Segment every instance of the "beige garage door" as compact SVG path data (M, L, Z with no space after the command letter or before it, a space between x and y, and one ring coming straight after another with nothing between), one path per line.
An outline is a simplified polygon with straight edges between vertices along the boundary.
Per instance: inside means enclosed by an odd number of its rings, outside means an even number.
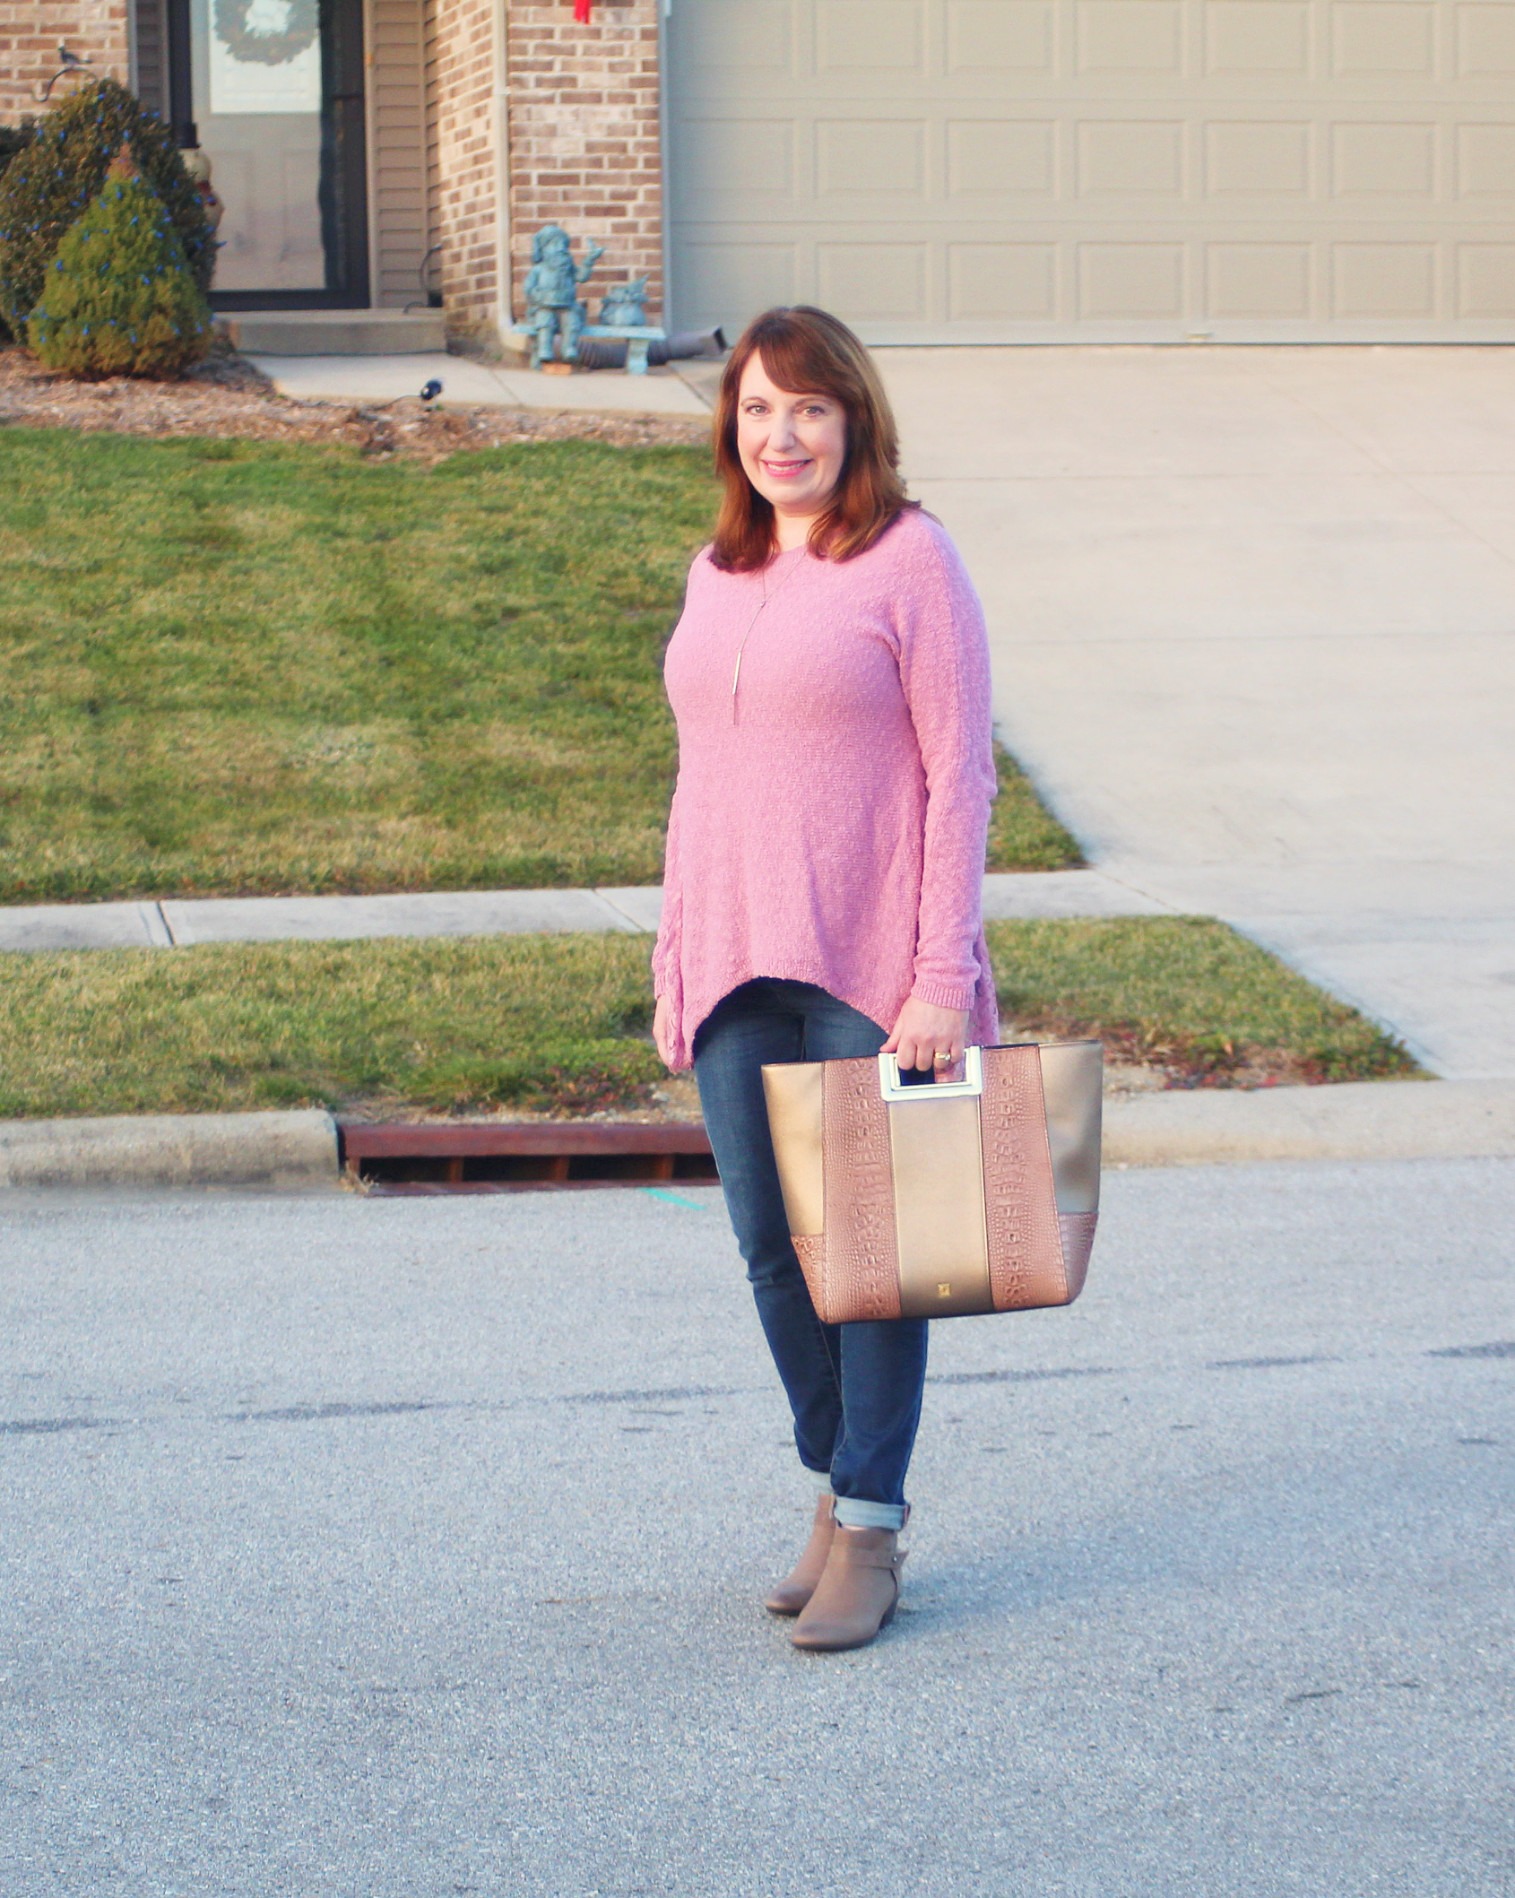
M672 292L679 323L736 325L770 302L816 301L846 316L873 342L1111 340L1515 340L1515 4L1510 0L671 0L667 53Z

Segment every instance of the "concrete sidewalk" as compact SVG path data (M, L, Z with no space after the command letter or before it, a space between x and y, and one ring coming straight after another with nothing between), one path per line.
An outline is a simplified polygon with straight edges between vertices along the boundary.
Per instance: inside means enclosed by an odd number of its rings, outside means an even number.
M989 610L999 729L1102 871L1169 907L1222 917L1400 1035L1435 1073L1515 1077L1515 350L1495 348L1207 348L881 350L912 487L956 537Z
M653 887L275 898L198 899L0 908L0 951L170 947L222 941L324 940L487 934L594 932L654 933L660 920L662 889ZM988 919L1165 914L1168 906L1095 870L986 875L984 907Z
M443 383L442 403L675 415L708 417L709 404L699 392L701 367L713 367L718 379L720 363L665 366L639 376L604 370L557 377L510 364L490 364L444 353L384 356L254 356L250 358L281 394L296 398L380 402L416 395L433 378Z

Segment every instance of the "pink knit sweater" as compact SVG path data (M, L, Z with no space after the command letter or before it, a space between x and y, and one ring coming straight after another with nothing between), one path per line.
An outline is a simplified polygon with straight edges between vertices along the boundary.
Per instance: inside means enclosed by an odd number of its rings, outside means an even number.
M980 915L989 804L995 793L987 642L981 605L946 531L919 510L907 510L869 550L843 563L817 558L804 548L780 554L761 573L723 573L703 550L691 567L685 607L666 654L665 683L678 727L679 770L668 830L662 922L653 958L654 988L671 1001L675 1066L689 1067L695 1030L726 993L753 977L785 978L818 984L890 1030L907 996L971 1012L968 1040L991 1045L998 1034L995 999Z

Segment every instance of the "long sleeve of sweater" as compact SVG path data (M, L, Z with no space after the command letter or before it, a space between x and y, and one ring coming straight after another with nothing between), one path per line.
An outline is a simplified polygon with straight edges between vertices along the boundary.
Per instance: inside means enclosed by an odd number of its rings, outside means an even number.
M651 962L654 998L658 1000L673 989L679 950L682 897L678 844L679 836L679 799L677 786L670 806L665 847L662 906L659 926Z
M921 890L912 995L924 1001L955 1010L971 1008L981 972L975 948L981 927L982 885L990 804L998 789L993 761L989 651L982 607L955 550L944 536L931 544L927 571L900 604L900 675L927 782Z

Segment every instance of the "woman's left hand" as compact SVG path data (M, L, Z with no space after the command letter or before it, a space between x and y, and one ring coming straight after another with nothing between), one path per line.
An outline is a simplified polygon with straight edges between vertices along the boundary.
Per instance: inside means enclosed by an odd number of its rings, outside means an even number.
M897 1054L900 1069L943 1070L959 1061L963 1055L970 1014L969 1010L954 1010L925 1002L912 996L906 1000L883 1051Z

